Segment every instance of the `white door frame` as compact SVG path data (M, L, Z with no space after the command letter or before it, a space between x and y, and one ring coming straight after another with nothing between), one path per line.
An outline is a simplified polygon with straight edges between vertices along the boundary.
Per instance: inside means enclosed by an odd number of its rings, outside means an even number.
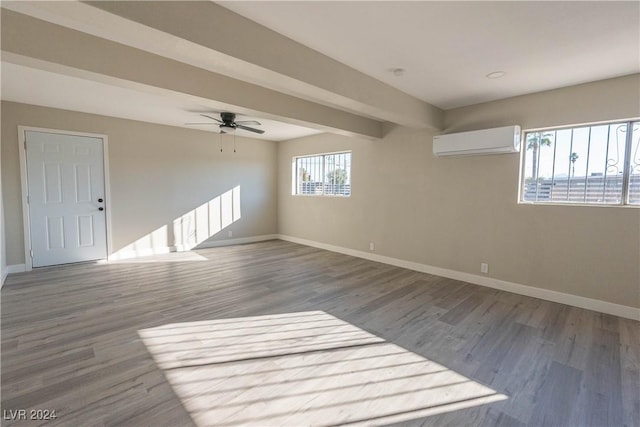
M105 196L106 226L107 260L111 255L112 240L111 213L111 204L108 153L108 139L107 135L62 130L18 125L18 149L20 160L21 194L22 198L22 208L23 216L25 271L31 271L33 267L31 253L31 227L29 209L29 205L27 199L28 192L27 171L26 142L26 132L31 131L75 136L79 136L97 138L102 140L103 150Z

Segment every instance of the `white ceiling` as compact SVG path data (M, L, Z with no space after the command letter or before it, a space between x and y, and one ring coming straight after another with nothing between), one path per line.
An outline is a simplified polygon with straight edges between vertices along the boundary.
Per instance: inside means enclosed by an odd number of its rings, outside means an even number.
M3 100L122 118L220 133L218 126L189 126L184 123L207 122L199 113L209 113L213 111L210 106L187 103L180 99L119 87L75 77L27 67L2 61L1 83ZM277 141L291 139L321 133L321 131L268 119L249 116L238 115L236 120L258 120L263 126L251 126L266 131L261 135L242 130L237 131L237 136ZM224 105L219 104L217 111L227 110Z
M218 3L237 13L426 102L445 109L640 72L640 1L549 2L527 1L504 2L366 1L241 1ZM164 95L87 80L78 77L2 62L2 99L32 104L203 130L208 127L185 126L185 123L201 121L200 112L231 110L235 108L206 99L203 104L172 96L167 90ZM273 140L284 140L315 134L322 131L264 118L243 116L238 119L261 121L266 132L262 136L240 130L238 135ZM190 58L184 40L164 39L141 33L148 46L159 48L174 43L178 51ZM219 65L219 56L204 55L202 49L194 50L201 61L196 66L207 69L207 60ZM107 30L120 34L128 21L109 14L120 25ZM95 9L75 2L80 25L86 11ZM503 78L487 79L486 74L499 70L507 73ZM405 74L397 77L389 71L394 68L405 68ZM130 27L130 36L145 26Z
M496 2L378 1L238 1L217 3L235 12L405 92L441 108L446 109L640 72L640 1L541 2L537 1ZM486 79L487 74L498 70L506 72L506 76L498 79ZM407 72L399 78L388 70L403 67Z

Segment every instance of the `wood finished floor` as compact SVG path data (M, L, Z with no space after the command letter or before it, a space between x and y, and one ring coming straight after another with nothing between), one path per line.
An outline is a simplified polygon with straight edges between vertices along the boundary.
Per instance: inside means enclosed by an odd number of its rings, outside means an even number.
M269 242L164 255L132 262L56 267L10 276L1 292L2 425L127 426L319 425L534 426L640 426L640 322L472 285L282 241ZM56 410L56 421L7 421L18 409Z

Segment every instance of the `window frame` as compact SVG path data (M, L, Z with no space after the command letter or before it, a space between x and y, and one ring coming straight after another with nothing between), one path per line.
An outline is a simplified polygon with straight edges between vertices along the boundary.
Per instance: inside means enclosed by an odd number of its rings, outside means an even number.
M326 152L293 156L292 161L292 196L311 197L326 197L347 198L351 197L353 186L351 181L352 175L351 173L352 169L352 150L345 150L343 151ZM297 165L297 160L303 158L318 157L322 157L322 164L321 169L325 174L325 158L328 156L338 155L340 154L349 154L349 169L348 173L349 179L349 194L325 194L325 178L323 175L323 181L322 194L310 194L298 193L299 186L298 185L298 179L299 177Z
M517 199L517 203L524 205L563 206L600 207L630 208L635 209L640 208L640 204L629 204L629 192L631 173L631 161L630 157L633 144L633 124L636 123L640 124L640 117L633 117L633 118L610 120L576 124L536 128L523 129L521 135L522 147L520 158ZM617 124L627 124L628 132L624 143L623 156L622 191L619 203L596 203L580 202L558 201L557 202L547 201L524 200L524 195L526 166L527 146L526 140L527 134L539 132L558 131L570 129L577 129L603 125L615 125Z

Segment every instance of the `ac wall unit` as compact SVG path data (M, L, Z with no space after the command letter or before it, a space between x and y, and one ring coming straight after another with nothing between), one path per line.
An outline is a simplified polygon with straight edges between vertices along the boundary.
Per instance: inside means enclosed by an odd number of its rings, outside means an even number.
M433 136L433 152L436 157L481 155L494 154L517 153L520 151L520 135L521 133L520 126L510 126L465 132Z

